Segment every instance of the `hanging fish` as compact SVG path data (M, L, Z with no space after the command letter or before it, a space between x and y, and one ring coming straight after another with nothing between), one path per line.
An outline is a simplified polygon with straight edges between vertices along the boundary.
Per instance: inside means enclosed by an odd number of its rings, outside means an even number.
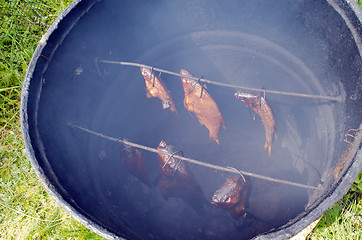
M181 77L182 82L185 94L184 105L190 114L194 113L201 125L203 125L209 130L209 134L210 138L214 140L219 144L218 135L220 126L221 124L225 130L225 125L224 120L221 114L217 105L213 99L203 86L197 81L192 79L186 78L194 76L186 70L183 69L179 72L186 77Z
M143 76L145 80L146 88L146 94L147 98L157 97L158 98L162 101L163 108L165 109L170 108L173 113L177 115L177 111L173 100L170 93L167 89L165 85L160 76L156 75L154 71L151 71L151 69L141 67L140 69Z
M271 157L271 147L274 136L275 136L276 140L278 136L277 136L275 120L270 106L264 97L253 94L249 92L243 92L239 91L235 93L235 97L243 102L244 102L247 107L252 109L253 116L254 120L255 118L254 112L255 113L260 116L263 125L265 129L266 141L264 147L265 150L268 151L269 157Z
M156 180L156 184L158 185L162 195L166 200L169 197L180 198L193 208L199 214L203 213L203 205L208 203L203 193L201 188L197 182L187 163L181 160L177 159L173 157L174 155L183 156L182 152L177 150L174 146L165 141L161 141L157 149L173 155L171 156L164 154L158 154L158 159L160 174Z
M151 186L151 185L145 165L145 161L141 154L141 151L135 148L125 144L121 144L121 149L122 161L130 173L133 175L145 184L149 186ZM125 140L129 141L128 139Z
M227 181L214 193L212 197L211 202L214 206L227 210L233 218L237 219L242 216L246 216L246 207L247 207L250 190L250 184L248 180L240 175L236 175L231 178L227 179Z

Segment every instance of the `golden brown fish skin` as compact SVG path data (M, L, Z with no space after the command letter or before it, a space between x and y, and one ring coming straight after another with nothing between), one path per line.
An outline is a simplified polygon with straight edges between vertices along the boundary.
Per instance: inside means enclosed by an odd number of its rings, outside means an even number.
M220 126L221 124L225 130L225 125L224 120L216 103L204 87L203 91L202 86L196 81L192 79L188 79L187 76L192 77L191 73L184 69L179 72L186 77L181 77L182 82L185 94L184 105L190 114L194 113L198 120L203 125L209 130L209 134L210 138L214 140L219 144L218 135ZM201 91L202 91L202 96L200 99Z
M121 144L121 149L122 161L128 170L128 171L145 184L149 186L152 186L150 182L148 174L145 165L145 161L142 155L141 156L141 151L135 148L125 144Z
M265 150L268 151L269 157L271 157L271 147L274 136L277 138L276 125L272 110L271 109L270 105L269 105L264 97L260 96L247 92L239 92L239 91L235 93L235 97L239 99L244 102L247 107L253 109L251 110L260 116L263 125L265 129L266 141L264 147Z
M158 154L158 158L160 174L156 180L156 182L159 187L161 193L166 200L170 197L180 198L192 207L197 213L202 214L203 212L203 205L208 204L200 186L197 182L187 163L181 160L171 157L169 160L169 156L164 154ZM165 141L161 141L157 149L162 151L176 155L183 156L182 152L178 152L178 150L172 145Z
M212 197L211 202L214 206L227 210L231 216L235 219L237 219L242 216L246 216L246 208L248 203L248 199L250 194L250 182L244 178L240 175L236 175L231 178L227 179L227 181L214 193Z
M148 68L145 68L141 67L140 69L143 76L145 80L146 88L146 94L147 98L157 97L158 98L164 103L164 102L168 102L170 104L170 108L173 113L177 115L177 111L173 100L170 93L167 89L163 81L160 76L156 75L155 76L155 72Z

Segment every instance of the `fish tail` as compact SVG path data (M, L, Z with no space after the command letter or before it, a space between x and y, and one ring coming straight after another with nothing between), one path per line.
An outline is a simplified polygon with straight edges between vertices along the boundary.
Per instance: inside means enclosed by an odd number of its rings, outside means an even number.
M172 111L170 112L171 114L172 122L176 125L178 125L178 115L177 111Z
M218 135L218 130L217 132L211 131L209 129L209 137L214 140L217 144L219 144Z
M265 141L264 150L267 151L268 151L269 156L271 159L271 144L269 144L266 142Z
M172 105L171 106L171 110L177 117L178 113L174 104Z
M225 123L223 117L221 123L223 128L226 130L226 128Z
M184 105L186 109L192 118L193 118L193 114L192 116L190 109L189 111L189 106L192 106L188 104L186 99L186 95L185 97L184 101Z
M170 107L172 119L175 124L177 121L178 113L174 104L171 103L171 109Z

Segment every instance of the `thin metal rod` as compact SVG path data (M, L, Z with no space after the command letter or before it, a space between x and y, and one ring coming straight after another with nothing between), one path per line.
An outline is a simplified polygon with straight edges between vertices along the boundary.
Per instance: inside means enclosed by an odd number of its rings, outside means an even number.
M253 88L224 83L217 82L202 78L187 76L188 79L198 80L205 83L236 89L240 89L250 91L269 93L283 95L291 96L308 98L321 99L331 101L341 101L341 97L337 97L318 95L307 94L301 93L287 92L283 91L271 90L257 88ZM130 62L115 61L103 60L99 60L99 62L104 63L115 64L119 64L125 66L131 66L147 68L151 69L151 68L155 71L161 72L172 75L180 77L185 77L185 75L154 67L148 66L148 65Z
M69 126L75 128L77 128L83 131L114 142L121 142L132 147L145 150L151 152L159 154L168 155L168 157L173 156L171 157L179 159L184 161L198 165L214 169L221 171L239 174L241 173L244 175L264 180L283 184L290 185L302 188L311 189L315 190L317 187L288 181L274 178L268 177L258 174L248 172L244 171L240 171L234 168L230 167L224 167L220 166L199 161L170 153L166 153L166 152L142 145L128 141L124 139L115 138L107 136L101 133L96 132L79 126L72 123L70 123Z

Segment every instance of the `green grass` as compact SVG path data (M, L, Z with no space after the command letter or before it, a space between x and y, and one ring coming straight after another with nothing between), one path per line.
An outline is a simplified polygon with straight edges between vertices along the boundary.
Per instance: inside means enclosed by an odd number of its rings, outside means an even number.
M21 135L19 109L22 83L28 64L40 38L56 16L60 14L72 0L50 0L32 1L22 0L16 1L0 0L0 51L0 139L1 143L0 148L0 239L102 239L72 218L60 207L56 203L43 188L35 174L25 153Z
M356 1L362 10L362 0L356 0Z
M341 239L362 240L362 171L346 195L330 209L324 214L319 222L310 235L309 233L308 239Z
M359 197L349 195L352 194L352 195L356 194L352 191L341 200L337 203L329 210L325 213L311 234L309 234L308 239L329 239L344 240L348 239L353 240L362 240L362 209L361 196L359 193Z
M39 4L30 6L34 1L22 0L0 0L0 116L0 239L103 239L87 229L71 217L60 207L54 201L44 189L38 180L24 151L21 134L19 119L19 111L21 88L27 66L41 36L57 15L59 15L72 0L37 0ZM362 219L361 212L362 176L360 175L348 194L325 214L313 232L309 235L308 239L361 239ZM4 13L5 7L12 10ZM362 8L362 0L358 1Z
M0 239L36 239L40 238L51 239L62 239L66 238L75 239L102 239L87 229L62 210L48 194L40 184L25 154L18 123L12 126L12 130L6 131L6 135L1 138L2 143L0 156L1 160L0 170L1 174L0 185Z

